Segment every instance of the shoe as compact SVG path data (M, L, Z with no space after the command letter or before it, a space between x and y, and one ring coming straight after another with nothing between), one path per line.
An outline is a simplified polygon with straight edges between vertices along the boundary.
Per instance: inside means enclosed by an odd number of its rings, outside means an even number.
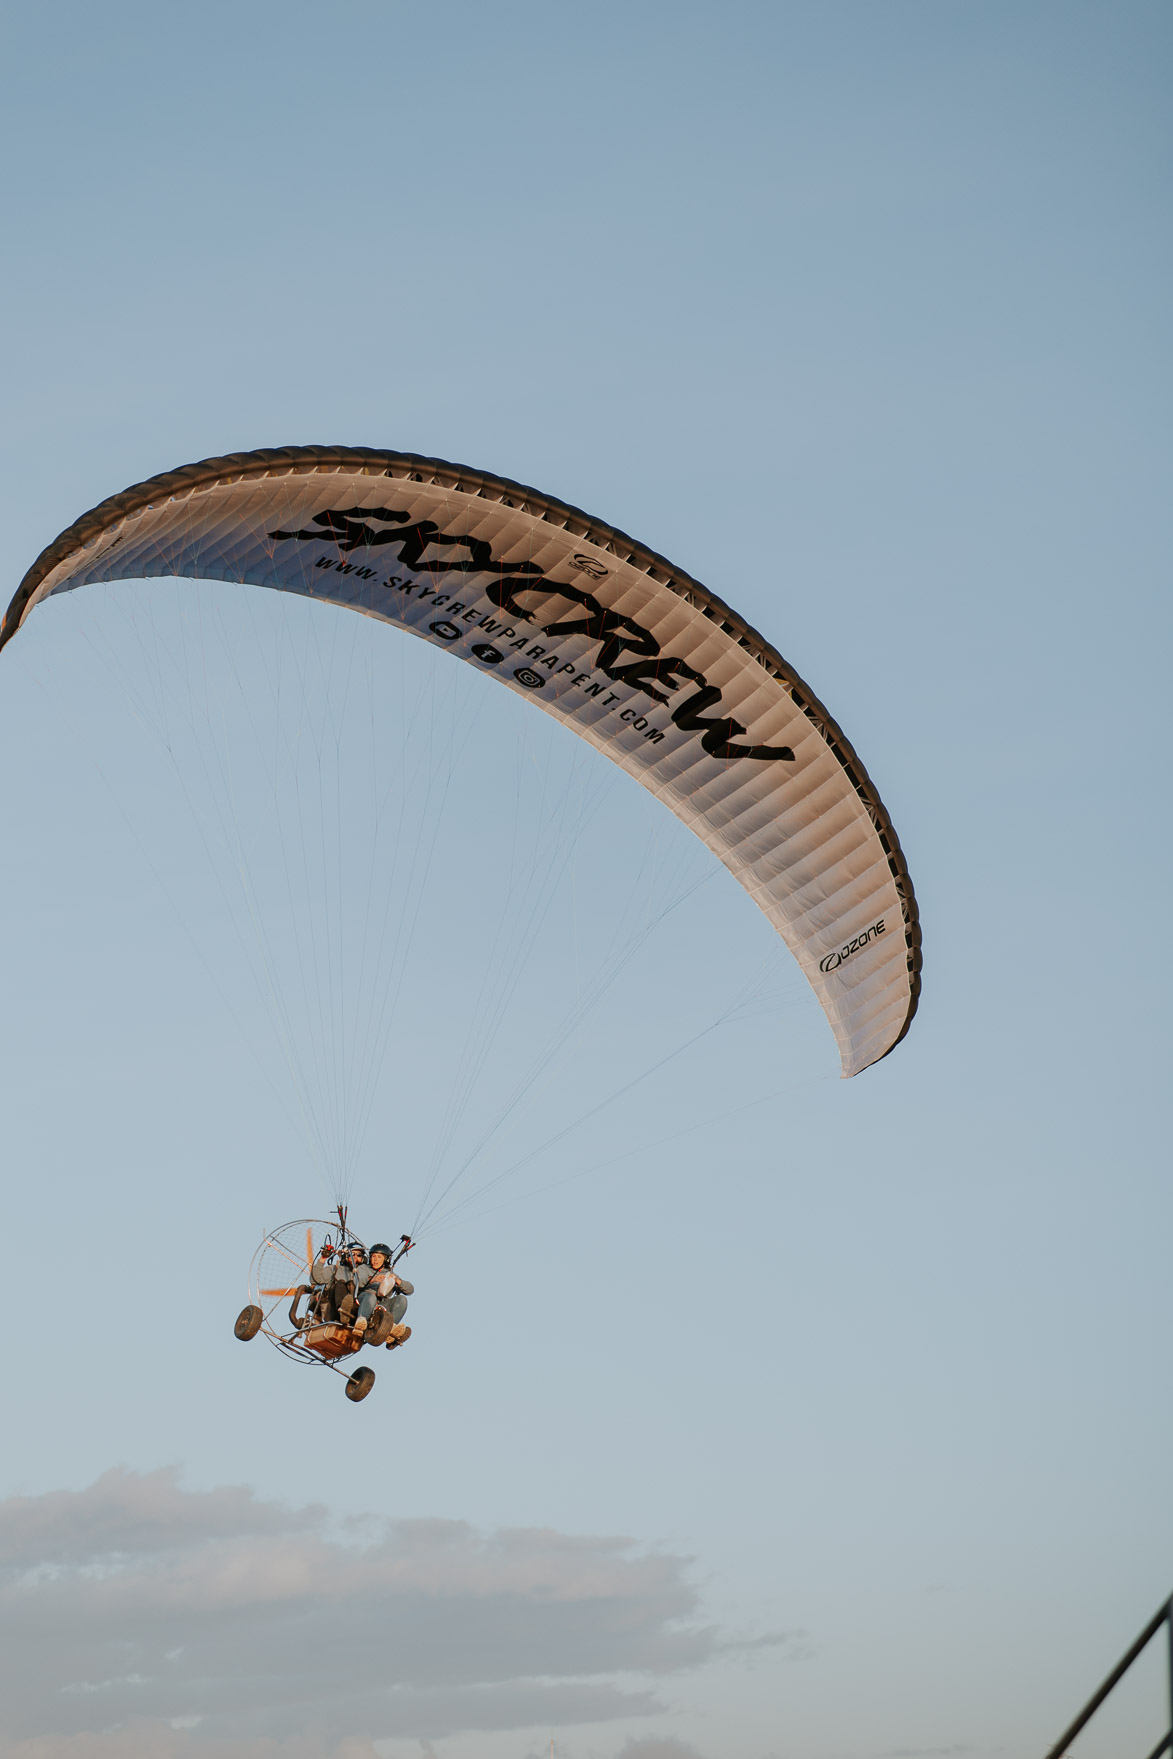
M387 1350L391 1350L404 1344L412 1334L412 1327L399 1323L392 1327L392 1338L386 1345Z
M365 1317L360 1316L354 1321L353 1330L361 1334L365 1332L367 1328L368 1322Z

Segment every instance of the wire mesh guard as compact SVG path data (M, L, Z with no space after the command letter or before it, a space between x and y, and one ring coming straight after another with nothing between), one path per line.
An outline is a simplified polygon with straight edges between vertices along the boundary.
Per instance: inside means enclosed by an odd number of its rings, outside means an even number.
M249 1274L249 1300L263 1315L260 1330L276 1347L297 1360L334 1368L336 1357L349 1356L362 1347L363 1337L340 1325L305 1325L305 1300L312 1287L312 1264L325 1249L344 1250L364 1244L350 1230L320 1219L303 1218L269 1231L254 1255Z

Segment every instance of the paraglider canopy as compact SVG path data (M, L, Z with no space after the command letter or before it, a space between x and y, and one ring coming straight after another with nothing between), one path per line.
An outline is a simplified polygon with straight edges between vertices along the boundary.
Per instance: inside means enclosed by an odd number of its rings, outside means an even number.
M715 853L759 906L797 958L836 1035L844 1076L853 1076L889 1053L909 1029L920 987L920 934L914 893L895 832L866 770L825 708L774 647L698 581L614 528L533 489L471 469L409 454L349 448L289 447L206 460L133 487L83 516L42 553L19 587L0 629L1 648L42 600L93 582L165 576L249 583L326 601L400 627L466 661L569 727L659 798Z

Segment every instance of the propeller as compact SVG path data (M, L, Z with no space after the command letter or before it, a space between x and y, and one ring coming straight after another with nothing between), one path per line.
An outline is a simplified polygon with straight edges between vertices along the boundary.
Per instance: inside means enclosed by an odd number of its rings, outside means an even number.
M265 1298L291 1297L298 1292L296 1287L259 1288L259 1294ZM312 1274L312 1267L314 1259L313 1234L311 1226L307 1226L305 1249L307 1270ZM278 1240L271 1239L266 1243L274 1248L293 1263L297 1262Z

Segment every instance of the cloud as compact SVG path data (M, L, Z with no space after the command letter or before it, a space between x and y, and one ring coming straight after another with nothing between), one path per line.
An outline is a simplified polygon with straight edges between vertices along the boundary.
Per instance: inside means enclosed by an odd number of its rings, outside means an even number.
M180 1489L174 1471L163 1471L143 1476L113 1469L82 1493L59 1491L35 1497L16 1496L0 1501L0 1571L51 1565L79 1566L122 1555L142 1554L201 1540L288 1533L320 1527L325 1512L316 1506L293 1512L279 1504L262 1502L246 1487L229 1487L201 1493Z
M647 1736L629 1739L617 1755L615 1759L702 1759L696 1747L669 1737Z
M50 1735L11 1742L0 1737L0 1759L381 1759L376 1748L365 1738L345 1738L333 1741L316 1736L278 1740L260 1738L241 1740L227 1738L202 1741L184 1731L174 1731L169 1724L150 1722L108 1730L63 1736Z
M946 1747L893 1749L882 1755L880 1759L953 1759L953 1756L969 1755L974 1751L970 1745L955 1744Z
M0 1500L0 1759L279 1759L371 1759L371 1739L600 1723L662 1712L655 1682L701 1665L729 1646L702 1622L688 1557L646 1550L621 1537L577 1537L539 1528L482 1534L463 1522L424 1520L334 1527L322 1507L290 1508L239 1488L187 1491L171 1470L144 1475L114 1470L83 1491ZM696 1759L690 1748L664 1740L628 1744L624 1759Z

